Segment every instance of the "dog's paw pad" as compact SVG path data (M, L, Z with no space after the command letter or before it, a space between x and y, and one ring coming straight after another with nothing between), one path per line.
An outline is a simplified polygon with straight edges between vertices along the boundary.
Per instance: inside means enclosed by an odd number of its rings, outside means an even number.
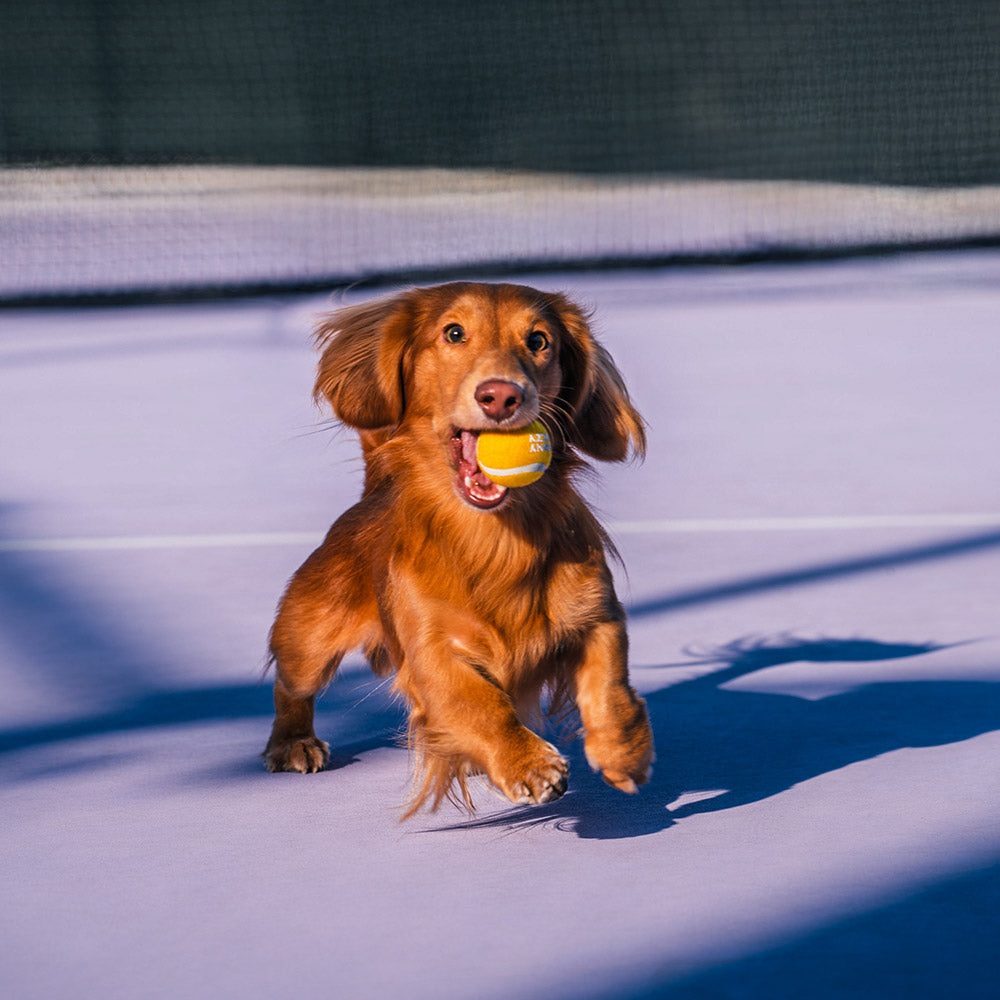
M627 775L616 774L609 772L604 772L602 776L605 782L623 792L630 794L636 794L638 791L638 785L636 780ZM642 778L638 783L644 783L646 779Z
M556 800L564 794L568 785L568 762L554 748L550 748L544 759L527 768L521 779L512 786L508 797L517 804L541 804Z
M329 762L329 747L327 743L315 737L309 737L285 741L269 748L265 753L267 768L270 772L279 772L288 771L306 774L324 770Z
M628 771L609 768L601 770L602 779L608 784L628 794L636 794L640 786L645 784L650 780L652 773L652 764L648 763L643 766Z

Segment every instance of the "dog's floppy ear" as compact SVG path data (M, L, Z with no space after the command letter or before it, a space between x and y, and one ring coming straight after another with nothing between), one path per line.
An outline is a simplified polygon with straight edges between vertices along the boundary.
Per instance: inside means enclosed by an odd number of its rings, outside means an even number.
M337 310L324 319L315 330L316 343L322 352L313 394L317 402L327 400L341 421L357 429L372 430L398 424L402 418L405 406L405 371L408 337L412 324L411 298L406 292Z
M609 353L593 337L586 314L562 295L551 295L548 300L564 332L561 342L559 361L563 374L561 395L572 416L567 432L569 441L591 457L606 461L624 461L630 452L640 457L645 455L646 439L643 419L632 404L623 379Z

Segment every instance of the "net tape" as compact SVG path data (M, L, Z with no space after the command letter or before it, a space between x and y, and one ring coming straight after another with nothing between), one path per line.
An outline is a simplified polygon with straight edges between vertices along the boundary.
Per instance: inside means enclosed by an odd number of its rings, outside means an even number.
M989 241L1000 238L1000 187L925 189L800 182L609 179L487 171L216 168L170 168L23 170L0 172L0 297L8 299L171 290L334 285L393 275L596 263L657 261Z

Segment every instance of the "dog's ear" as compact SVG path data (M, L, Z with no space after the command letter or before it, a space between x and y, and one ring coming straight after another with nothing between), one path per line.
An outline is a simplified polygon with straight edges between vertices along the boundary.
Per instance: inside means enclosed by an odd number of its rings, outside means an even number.
M336 310L324 319L315 329L315 340L321 352L314 392L315 401L328 401L337 417L344 423L357 429L372 430L398 424L404 413L407 349L412 323L411 297L407 292Z
M567 432L568 440L591 457L605 461L624 461L630 452L639 457L645 456L646 444L644 421L631 402L623 379L609 353L594 338L586 314L562 295L549 296L550 304L564 333L561 342L559 361L563 373L561 397L572 416Z

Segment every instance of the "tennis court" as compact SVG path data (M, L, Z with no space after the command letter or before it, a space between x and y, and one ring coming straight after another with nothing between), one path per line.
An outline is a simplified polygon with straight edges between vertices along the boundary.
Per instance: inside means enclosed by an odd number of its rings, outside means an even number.
M3 979L10 996L283 996L408 997L898 996L993 995L1000 844L1000 648L996 625L1000 546L996 317L1000 312L1000 256L972 253L907 255L819 264L530 276L589 304L650 425L651 453L643 466L607 468L590 492L624 555L620 586L630 605L633 679L650 704L659 755L653 782L632 799L603 786L571 744L571 789L563 799L538 809L512 809L481 788L474 819L448 808L399 824L409 765L397 742L402 710L354 659L321 701L318 726L338 765L319 775L265 774L259 755L269 727L270 693L260 674L272 609L286 578L360 488L355 442L325 425L309 403L313 361L306 330L328 298L295 296L205 304L9 311L2 316L2 609Z

